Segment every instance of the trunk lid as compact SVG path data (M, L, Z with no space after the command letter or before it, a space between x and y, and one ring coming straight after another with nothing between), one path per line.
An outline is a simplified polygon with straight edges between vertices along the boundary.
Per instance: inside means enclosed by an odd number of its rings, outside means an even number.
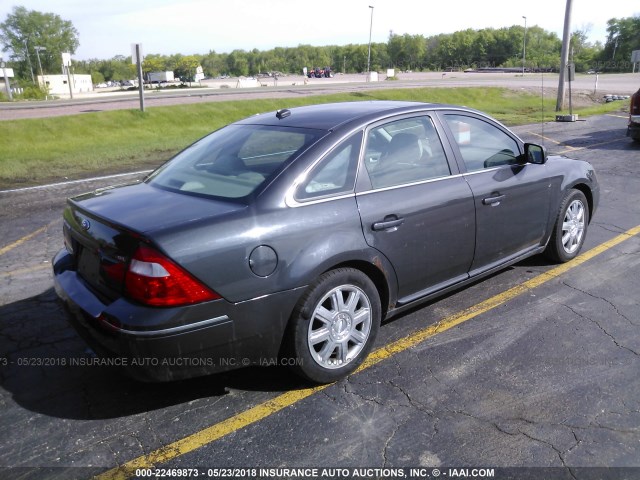
M77 273L103 302L108 303L123 295L125 276L132 256L141 243L148 243L155 233L181 225L188 225L204 220L227 215L247 207L240 203L226 202L163 190L143 183L103 189L69 199L64 214L64 238L67 249L73 256Z

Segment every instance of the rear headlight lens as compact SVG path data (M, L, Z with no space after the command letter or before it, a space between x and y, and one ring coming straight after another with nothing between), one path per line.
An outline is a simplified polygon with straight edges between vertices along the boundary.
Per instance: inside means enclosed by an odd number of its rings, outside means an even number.
M193 304L221 298L218 294L208 288L186 271L160 252L146 245L140 245L134 254L125 277L125 291L130 298L147 305L169 307Z

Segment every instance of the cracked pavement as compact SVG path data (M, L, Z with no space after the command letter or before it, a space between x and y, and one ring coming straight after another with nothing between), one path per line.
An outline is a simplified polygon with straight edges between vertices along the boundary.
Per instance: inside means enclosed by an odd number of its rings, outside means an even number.
M161 467L423 467L504 466L561 467L562 478L580 478L580 467L640 467L640 238L633 237L559 277L454 328L438 334L273 415L192 452L173 459ZM60 214L66 197L98 185L78 184L50 189L0 195L0 249L45 226L43 231L0 256L0 362L0 431L0 467L59 467L60 477L84 478L158 449L287 391L306 387L281 367L253 368L171 384L142 384L124 377L116 368L70 363L74 359L90 360L93 356L67 324L51 286L50 259L62 245ZM609 115L570 124L545 124L544 136L555 141L546 147L594 163L602 189L600 207L588 231L585 249L590 249L640 223L640 148L624 136L626 120ZM551 268L543 258L532 258L487 279L382 325L377 346L392 342L521 283ZM540 143L541 125L514 128L526 140ZM38 471L31 471L24 478L38 478Z

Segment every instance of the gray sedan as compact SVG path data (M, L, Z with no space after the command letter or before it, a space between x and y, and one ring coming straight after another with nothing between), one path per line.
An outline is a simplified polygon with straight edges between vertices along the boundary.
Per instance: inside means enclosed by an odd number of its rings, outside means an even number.
M532 255L543 253L553 261L564 262L578 256L600 195L593 167L586 162L548 155L542 146L524 143L499 122L476 110L448 105L382 101L317 105L257 115L220 129L191 145L140 183L99 190L70 199L64 214L65 247L54 259L55 288L68 309L70 322L99 355L116 360L133 375L144 380L171 380L247 366L285 363L312 382L332 382L354 371L370 352L382 320L495 272Z

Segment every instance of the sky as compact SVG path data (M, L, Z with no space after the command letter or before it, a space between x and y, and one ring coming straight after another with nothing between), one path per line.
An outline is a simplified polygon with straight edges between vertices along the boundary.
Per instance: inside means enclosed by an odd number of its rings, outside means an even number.
M143 53L172 54L205 54L212 50L218 53L228 53L235 49L269 50L275 47L294 47L301 44L320 45L368 44L373 5L372 42L387 42L390 33L428 36L465 29L498 28L524 24L523 16L527 16L527 26L537 25L562 37L566 2L562 0L373 0L182 0L1 0L0 5L0 22L4 21L14 6L23 6L30 10L54 13L72 22L79 33L80 46L73 57L77 60L112 58L117 55L130 56L132 43L142 43ZM640 3L635 0L573 0L571 29L587 30L590 41L606 42L606 20L640 14Z

